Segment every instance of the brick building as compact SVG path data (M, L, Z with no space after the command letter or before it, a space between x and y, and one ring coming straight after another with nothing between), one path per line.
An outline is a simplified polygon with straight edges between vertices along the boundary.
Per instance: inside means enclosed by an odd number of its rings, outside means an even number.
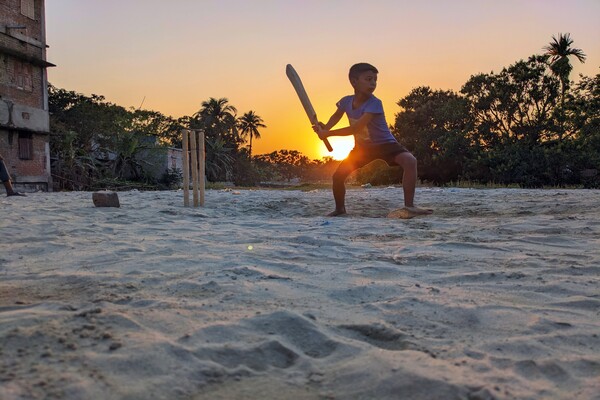
M46 68L54 65L46 62L45 11L44 0L1 0L0 5L0 153L12 177L15 188L26 191L41 190L52 191L52 181L50 168L49 135L48 89Z

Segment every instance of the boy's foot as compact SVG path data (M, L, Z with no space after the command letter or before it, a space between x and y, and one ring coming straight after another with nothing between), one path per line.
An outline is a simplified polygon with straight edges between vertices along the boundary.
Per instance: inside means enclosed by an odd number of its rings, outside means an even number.
M14 192L7 194L7 197L13 196L17 196L26 197L26 195L22 193L18 192L14 191L16 192Z
M428 215L433 213L433 210L429 209L425 209L413 206L414 207L406 207L399 209L393 211L388 214L387 218L410 219L422 215Z
M347 215L345 208L344 210L336 210L326 215L329 217L334 217Z

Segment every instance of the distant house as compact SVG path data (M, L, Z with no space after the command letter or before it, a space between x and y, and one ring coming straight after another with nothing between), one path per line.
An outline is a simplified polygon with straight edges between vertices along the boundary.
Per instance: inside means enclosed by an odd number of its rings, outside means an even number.
M164 147L158 146L157 139L153 137L146 137L142 140L148 146L137 155L143 163L144 171L148 176L160 181L164 176L166 174L175 170L183 171L182 148Z
M50 168L48 95L47 73L46 69L54 65L46 61L45 12L44 0L1 0L0 5L0 152L12 177L16 188L27 191L38 190L52 191L52 180Z
M139 166L134 172L131 168L124 171L123 179L135 179L142 176L160 181L164 178L165 174L172 173L177 169L181 174L183 163L183 152L181 148L168 147L160 146L156 137L152 136L139 135L140 148L134 155L136 162ZM93 144L95 159L100 162L110 162L115 160L118 155L113 152L104 150L100 151L99 146Z

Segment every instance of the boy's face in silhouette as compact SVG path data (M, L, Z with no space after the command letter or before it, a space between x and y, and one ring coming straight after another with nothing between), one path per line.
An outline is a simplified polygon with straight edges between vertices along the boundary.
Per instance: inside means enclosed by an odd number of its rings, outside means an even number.
M371 71L367 71L362 73L355 79L351 83L355 90L355 94L362 94L368 96L372 94L376 88L377 84L377 73Z

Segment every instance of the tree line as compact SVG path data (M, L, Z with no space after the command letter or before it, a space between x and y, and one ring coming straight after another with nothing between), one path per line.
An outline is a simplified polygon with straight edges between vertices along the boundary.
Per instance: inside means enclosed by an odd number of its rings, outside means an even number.
M49 85L49 91L51 168L55 187L59 190L95 190L104 188L121 189L125 188L162 189L177 187L181 184L182 171L171 169L158 178L152 173L155 161L165 155L168 148L181 148L181 129L202 129L205 133L206 155L206 179L211 182L231 181L238 185L252 186L264 181L289 181L293 179L315 181L328 179L337 163L329 156L321 160L312 160L296 150L280 150L257 156L252 155L253 139L260 139L260 129L267 127L256 111L249 111L238 117L236 108L225 98L210 98L202 103L200 109L192 115L175 119L159 112L139 109L128 109L106 101L103 96L93 94L88 96Z
M525 187L579 185L599 187L598 179L594 177L600 167L600 73L593 77L580 76L578 83L571 82L570 75L573 67L569 59L573 57L583 63L586 57L582 50L572 47L573 42L569 34L561 34L545 47L545 54L531 56L502 69L499 73L479 74L471 77L462 87L459 93L422 87L415 88L397 103L403 110L396 115L393 130L395 136L413 152L419 161L420 179L440 184L464 180L483 183L516 184Z
M570 81L571 57L585 62L583 50L575 48L569 34L559 34L545 49L545 53L521 60L495 73L473 75L458 92L418 87L396 103L402 109L395 116L392 132L419 160L419 176L422 181L444 184L465 180L482 183L515 184L525 187L580 185L595 187L599 185L593 171L600 169L600 73L594 77L581 76L577 83ZM181 129L203 129L206 140L206 172L209 182L232 181L239 185L254 185L260 182L299 179L306 181L327 181L338 163L332 159L312 160L296 150L281 150L259 155L252 155L253 140L260 139L260 130L267 126L254 110L237 115L237 109L225 98L208 98L195 114L175 119L155 111L126 108L107 102L103 96L82 94L49 86L52 172L56 186L60 189L88 190L106 187L137 187L153 189L176 187L180 183L181 171L171 170L158 178L149 173L153 158L147 155L164 153L168 147L181 148ZM399 172L380 163L375 163L357 172L356 179L359 183L386 184L399 182Z

